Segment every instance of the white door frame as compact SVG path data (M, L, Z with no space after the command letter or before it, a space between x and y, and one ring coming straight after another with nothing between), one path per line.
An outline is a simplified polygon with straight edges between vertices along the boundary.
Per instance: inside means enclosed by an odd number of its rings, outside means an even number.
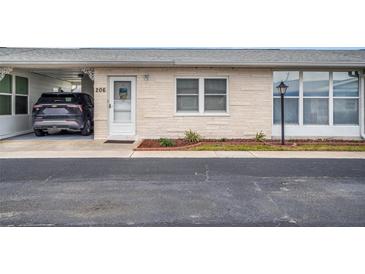
M109 115L108 119L109 119L108 139L122 140L129 139L134 139L136 132L136 77L130 77L120 76L116 77L112 76L114 77L109 77L109 94L108 99L109 111ZM131 81L131 122L129 123L114 123L114 81ZM115 128L118 127L118 124L120 125L120 131L121 132L116 132Z

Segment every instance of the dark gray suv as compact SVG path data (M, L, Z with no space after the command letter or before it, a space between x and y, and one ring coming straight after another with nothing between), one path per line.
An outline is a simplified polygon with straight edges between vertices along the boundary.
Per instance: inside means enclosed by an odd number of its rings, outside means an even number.
M34 106L32 111L33 125L34 132L36 136L44 136L49 129L57 129L75 131L81 131L81 135L90 135L93 128L94 122L93 118L94 114L94 104L93 99L89 94L79 93L58 92L56 93L43 93Z

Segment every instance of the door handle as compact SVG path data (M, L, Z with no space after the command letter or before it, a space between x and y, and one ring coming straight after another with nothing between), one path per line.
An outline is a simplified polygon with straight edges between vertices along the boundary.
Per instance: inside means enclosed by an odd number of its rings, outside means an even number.
M109 104L109 108L112 108L112 106L110 102Z

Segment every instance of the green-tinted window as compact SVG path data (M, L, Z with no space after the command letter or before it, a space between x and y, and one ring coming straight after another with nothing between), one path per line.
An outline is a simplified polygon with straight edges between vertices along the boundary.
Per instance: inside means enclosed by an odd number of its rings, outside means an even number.
M3 78L4 79L0 81L0 93L12 93L12 76L8 74Z
M16 84L15 86L16 90L16 94L28 94L28 79L23 77L16 76Z
M12 96L8 95L0 95L0 115L11 115L11 100Z

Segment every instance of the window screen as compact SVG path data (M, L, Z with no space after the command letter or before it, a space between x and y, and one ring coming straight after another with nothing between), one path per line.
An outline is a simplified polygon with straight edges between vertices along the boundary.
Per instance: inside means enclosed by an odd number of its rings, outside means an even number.
M12 96L8 95L0 95L0 115L11 115L11 100Z
M11 93L12 91L12 75L7 74L0 82L0 93Z
M225 79L205 79L204 82L204 110L206 111L219 112L226 112L227 108L226 102L227 90L227 80Z
M199 110L199 80L197 79L177 79L177 87L176 91L177 95L177 101L176 108L177 111L188 112L198 112Z
M18 114L28 114L28 96L16 96L16 104L15 113Z
M24 77L16 76L16 85L15 83L16 90L16 94L19 94L28 95L28 79Z

